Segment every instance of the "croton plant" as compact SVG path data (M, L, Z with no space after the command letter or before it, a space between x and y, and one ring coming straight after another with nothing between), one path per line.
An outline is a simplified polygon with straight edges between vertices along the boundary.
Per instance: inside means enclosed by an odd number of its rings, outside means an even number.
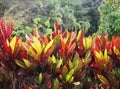
M54 26L54 30L55 30L52 35L43 36L38 34L37 28L36 30L35 30L30 34L25 34L26 39L24 42L22 37L18 36L13 36L12 33L14 29L13 24L11 21L8 25L3 18L0 21L0 89L120 89L120 37L114 37L110 40L108 39L108 35L97 35L96 37L92 38L91 36L87 37L84 36L84 31L80 30L79 32L68 32L70 31L66 30L63 32L59 30L59 27L57 21L55 22Z

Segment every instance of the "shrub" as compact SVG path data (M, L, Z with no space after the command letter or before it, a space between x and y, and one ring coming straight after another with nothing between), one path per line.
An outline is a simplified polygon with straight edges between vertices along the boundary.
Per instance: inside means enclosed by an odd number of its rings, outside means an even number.
M84 31L79 31L78 33L74 32L65 31L63 32L58 29L58 22L55 22L54 26L54 30L55 30L52 35L48 35L44 36L38 34L37 30L33 30L32 34L26 35L26 40L22 42L22 37L18 36L11 36L11 32L13 31L13 26L12 24L8 25L6 25L5 21L1 19L0 24L0 84L1 82L0 88L15 89L70 89L70 88L74 89L83 88L87 89L94 88L105 88L107 89L112 88L119 89L120 87L120 73L119 68L120 68L119 64L120 58L120 48L119 44L120 40L120 37L113 37L112 40L108 40L108 36L106 35L99 36L101 35L99 35L94 38L90 37L85 37L84 35Z

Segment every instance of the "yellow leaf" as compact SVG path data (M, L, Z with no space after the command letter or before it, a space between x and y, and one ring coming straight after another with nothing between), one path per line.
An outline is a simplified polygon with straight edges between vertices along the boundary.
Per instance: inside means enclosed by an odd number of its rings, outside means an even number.
M97 76L101 82L108 86L109 86L109 83L107 79L102 75L97 74Z
M74 79L74 77L73 75L69 81L69 83L72 83Z
M15 37L14 36L10 42L10 46L13 54L15 48L16 40L17 39L16 36Z
M37 56L33 50L34 49L30 48L27 50L27 54L34 57Z
M56 59L54 55L52 55L52 62L55 63L56 63Z
M27 68L26 67L23 62L19 61L20 60L15 60L16 64L21 67L23 68Z
M86 38L83 38L83 45L85 49L85 50L89 49L92 44L92 38L90 36Z
M39 38L33 37L33 39L34 43L31 43L32 47L36 50L38 55L41 54L42 50L42 46L39 40L37 39Z
M82 31L80 30L78 33L77 38L77 43L79 41Z
M29 67L30 67L30 62L26 59L23 58L23 60L26 66Z
M42 81L42 73L40 73L39 76L39 83L43 82Z
M83 45L86 50L86 42L85 44L86 40L87 39L83 38Z
M96 51L94 51L95 55L97 58L97 59L101 59L102 57L101 53L100 53Z
M92 44L92 38L89 36L86 41L87 49L89 49Z
M104 58L107 58L108 54L107 56L107 50L105 48L104 54Z
M53 45L54 40L51 40L46 46L44 50L45 54L49 48Z
M114 45L113 49L115 54L118 55L119 53L119 51Z

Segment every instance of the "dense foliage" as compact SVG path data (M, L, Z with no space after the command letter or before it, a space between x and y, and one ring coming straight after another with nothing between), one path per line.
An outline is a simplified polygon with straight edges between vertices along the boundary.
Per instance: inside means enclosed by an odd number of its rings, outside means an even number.
M105 0L105 3L103 4L99 7L100 17L100 22L99 29L100 33L106 33L104 34L108 33L110 37L114 35L115 36L116 36L120 35L120 0Z
M94 38L90 37L84 37L84 31L74 32L70 32L66 30L64 31L60 31L58 24L58 22L55 22L54 27L54 32L50 35L43 36L38 34L37 30L33 30L32 34L26 35L26 40L22 42L22 37L20 36L12 36L13 26L12 22L8 25L6 25L6 23L3 19L1 20L0 21L0 88L3 89L93 89L91 88L97 89L101 88L106 89L119 89L120 87L120 44L120 37L113 37L112 40L108 40L108 35L101 35L103 36L98 35Z
M3 16L8 20L12 18L14 21L16 30L14 30L14 34L18 35L24 33L24 31L28 33L32 30L27 28L34 28L37 22L37 26L40 31L46 34L50 34L52 29L53 29L54 22L57 18L59 25L65 29L65 28L71 31L75 30L77 31L80 29L85 29L85 32L88 34L92 34L92 33L97 31L98 28L99 14L97 10L97 9L102 2L103 0L65 0L29 0L31 1L25 0L1 0L1 5L3 5L5 6L3 12L2 10L3 14L0 14ZM35 25L33 25L34 23L35 21ZM1 7L0 9L2 9Z

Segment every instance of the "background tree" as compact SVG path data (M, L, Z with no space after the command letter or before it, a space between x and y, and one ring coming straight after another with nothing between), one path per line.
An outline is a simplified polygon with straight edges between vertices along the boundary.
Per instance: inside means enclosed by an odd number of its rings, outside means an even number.
M120 1L118 0L105 0L105 3L100 6L98 10L99 10L100 14L100 19L99 32L102 33L106 33L104 34L108 33L110 36L111 37L113 35L118 36L116 35L120 35Z
M97 10L97 9L102 2L104 0L28 0L15 0L17 1L11 0L2 0L2 4L3 6L3 1L6 6L4 12L4 16L2 13L1 17L3 16L8 20L12 18L15 22L15 25L16 29L25 29L26 31L26 27L27 29L27 31L29 26L33 28L37 26L38 28L46 33L46 31L52 29L54 21L57 19L59 23L59 25L61 25L65 28L73 31L74 30L79 30L83 28L84 28L87 34L92 34L92 33L97 31L98 28L99 14ZM35 19L34 21L32 20ZM35 21L35 25L34 23ZM28 25L27 27L26 26L27 25Z

